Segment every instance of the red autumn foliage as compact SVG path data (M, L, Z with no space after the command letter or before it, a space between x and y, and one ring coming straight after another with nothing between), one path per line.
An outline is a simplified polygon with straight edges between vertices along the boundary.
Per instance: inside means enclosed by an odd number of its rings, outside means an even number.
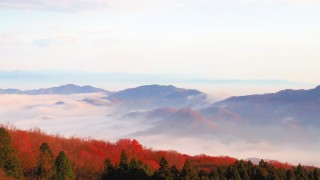
M39 148L43 142L48 143L55 157L57 156L60 151L64 151L70 160L74 168L75 172L78 176L93 177L97 174L101 173L104 167L104 163L105 159L110 158L113 164L119 164L121 151L124 149L130 159L134 157L146 164L153 170L159 169L159 164L161 157L165 157L167 160L170 166L174 165L181 170L186 160L189 159L198 170L207 173L219 166L223 165L226 166L234 164L237 159L226 156L215 157L206 155L190 156L173 151L158 151L143 147L137 140L123 139L113 143L91 139L83 139L74 137L66 138L56 134L55 136L46 134L38 129L32 129L27 131L12 129L8 129L13 141L13 146L18 150L18 156L25 171L33 170L36 167L38 162ZM276 161L270 163L278 168L290 169L292 166L288 164L284 164Z
M277 168L282 168L286 170L293 168L291 167L293 166L287 163L283 163L276 161L269 161L267 162Z

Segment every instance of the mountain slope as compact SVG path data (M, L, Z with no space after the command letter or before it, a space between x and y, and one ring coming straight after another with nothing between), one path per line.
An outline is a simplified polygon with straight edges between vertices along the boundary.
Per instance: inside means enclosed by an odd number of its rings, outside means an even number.
M155 126L147 130L142 132L138 132L137 135L145 135L166 134L164 135L172 134L177 135L192 136L211 135L217 130L217 126L212 122L208 121L204 118L197 112L189 108L183 108L179 110L164 108L166 109L158 109L141 113L142 114L133 113L127 114L133 118L143 118L147 119L146 123L151 121ZM158 116L159 112L163 112L163 116Z
M320 125L320 86L317 87L309 90L285 90L274 93L234 97L229 98L223 101L217 102L206 108L201 110L201 114L205 116L220 120L245 121L252 123L263 124L275 123L280 124L297 123L303 125Z
M34 90L30 90L22 91L18 89L0 89L0 93L3 94L19 94L36 95L55 94L66 94L64 95L71 94L86 93L90 93L101 92L106 94L110 94L112 93L103 89L97 88L90 86L79 86L72 84L67 84L58 87L44 88Z
M134 88L127 89L113 94L106 98L114 102L121 102L124 106L132 108L145 108L152 109L150 108L173 107L180 107L191 106L194 104L199 103L204 100L206 95L200 91L189 89L177 88L173 86L149 85L145 85L147 86L142 86Z

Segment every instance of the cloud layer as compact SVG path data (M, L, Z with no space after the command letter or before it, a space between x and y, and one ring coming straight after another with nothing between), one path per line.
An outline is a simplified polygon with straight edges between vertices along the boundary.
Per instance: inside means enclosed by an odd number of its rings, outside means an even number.
M256 127L249 124L239 126L239 124L219 124L220 130L215 135L203 136L191 135L185 134L181 135L167 134L150 135L146 136L142 135L138 135L134 132L141 132L153 127L154 125L150 119L123 119L121 112L109 105L105 106L96 106L83 101L84 98L95 99L100 99L103 94L80 94L78 95L40 95L36 96L24 95L0 95L0 124L10 123L18 128L27 129L35 127L40 128L46 132L54 134L58 133L65 136L91 137L101 139L115 141L120 138L136 138L144 145L155 149L168 150L174 150L193 155L204 153L215 156L226 155L244 159L253 157L269 159L274 159L295 164L300 163L320 166L315 160L320 158L318 153L319 145L317 140L311 139L289 129L285 131L279 127ZM299 158L295 154L300 154Z

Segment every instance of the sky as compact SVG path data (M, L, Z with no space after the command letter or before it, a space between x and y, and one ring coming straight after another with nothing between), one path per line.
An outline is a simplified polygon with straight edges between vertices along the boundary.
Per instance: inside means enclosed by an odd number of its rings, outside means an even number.
M318 84L320 75L320 50L320 0L133 0L0 0L0 71L25 70L32 71L53 69L60 70L76 70L95 73L108 72L177 74L215 79L257 79L280 80Z

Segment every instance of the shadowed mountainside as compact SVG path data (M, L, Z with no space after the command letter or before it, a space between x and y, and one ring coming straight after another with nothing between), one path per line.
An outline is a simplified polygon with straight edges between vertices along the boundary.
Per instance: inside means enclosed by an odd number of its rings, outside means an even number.
M320 124L320 86L316 87L316 88L308 90L285 90L275 93L271 93L259 95L253 95L236 97L232 97L222 101L213 104L208 107L201 110L201 114L207 117L222 121L241 121L260 125L273 123L278 124L291 124L291 123L303 125L314 125L319 126Z

